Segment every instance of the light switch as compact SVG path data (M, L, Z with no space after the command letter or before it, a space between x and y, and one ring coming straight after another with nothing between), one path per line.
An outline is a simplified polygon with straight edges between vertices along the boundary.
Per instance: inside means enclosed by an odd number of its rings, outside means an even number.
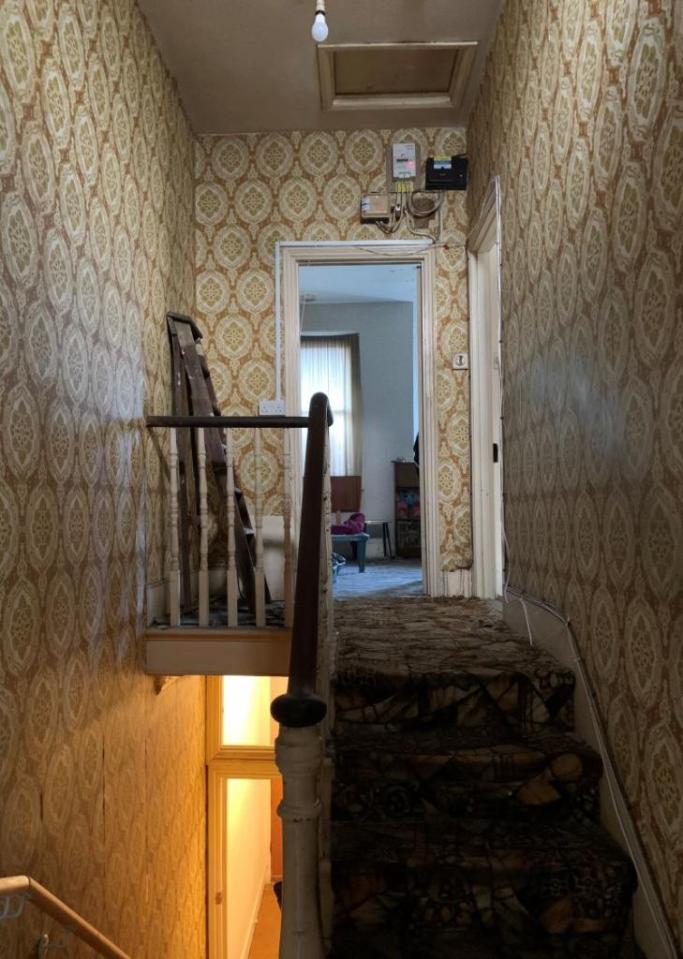
M453 360L453 370L467 370L469 367L469 358L468 353L464 352L459 352L454 355Z

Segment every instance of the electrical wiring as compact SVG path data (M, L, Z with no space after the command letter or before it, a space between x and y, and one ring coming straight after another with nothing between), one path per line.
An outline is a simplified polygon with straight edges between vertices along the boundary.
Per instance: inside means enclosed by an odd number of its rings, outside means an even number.
M566 630L573 659L578 677L585 694L599 751L604 763L606 774L605 779L621 833L637 874L640 888L645 896L651 914L656 923L658 932L668 951L670 959L675 959L679 956L666 920L661 902L657 899L651 878L642 868L641 863L647 862L645 851L624 798L625 792L623 783L614 763L611 750L604 731L604 726L595 690L588 674L570 619L549 603L513 587L506 582L504 596L506 603L519 603L522 608L531 645L533 645L532 631L527 609L528 604L543 610L558 620Z

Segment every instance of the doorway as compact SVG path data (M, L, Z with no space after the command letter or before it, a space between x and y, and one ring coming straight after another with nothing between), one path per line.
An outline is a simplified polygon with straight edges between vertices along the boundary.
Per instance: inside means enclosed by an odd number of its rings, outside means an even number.
M470 305L470 353L471 377L472 445L473 594L483 598L495 598L503 594L505 553L504 548L502 394L502 368L501 359L502 325L500 290L500 208L499 181L496 177L491 183L467 243Z
M299 414L302 407L302 335L313 349L315 339L333 335L358 336L359 370L363 373L361 338L370 326L357 316L355 326L351 323L351 313L382 314L398 314L396 303L403 302L404 326L396 322L395 337L386 340L384 377L389 367L387 354L399 338L405 348L401 415L403 437L393 436L393 423L366 424L366 440L375 437L372 451L362 439L357 441L363 473L339 473L340 477L360 477L360 509L340 509L342 524L355 512L365 513L367 528L367 558L374 561L378 572L383 564L389 575L385 588L400 596L403 589L435 595L444 594L444 574L439 570L434 344L432 292L434 271L433 251L429 243L402 241L315 243L281 243L283 278L282 338L284 345L285 394L289 413ZM408 533L413 545L412 583L392 582L391 557L407 549ZM361 580L358 544L341 542L356 587L371 580ZM375 380L366 370L366 388L369 400ZM419 468L415 465L413 447L419 433ZM333 311L326 299L345 297ZM353 594L350 573L343 577ZM357 309L364 301L366 310Z
M419 267L412 263L374 263L370 264L317 264L300 266L300 376L301 412L305 414L312 394L323 391L330 397L334 418L330 433L333 559L333 587L335 598L421 594L422 578L419 462L419 411L418 316Z

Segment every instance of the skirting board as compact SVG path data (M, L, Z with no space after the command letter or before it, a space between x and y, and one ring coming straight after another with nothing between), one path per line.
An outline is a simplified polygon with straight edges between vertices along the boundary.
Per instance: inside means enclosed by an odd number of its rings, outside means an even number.
M444 573L445 585L445 595L451 597L470 598L472 595L472 582L471 569L459 569L457 570Z
M667 922L649 865L644 856L637 856L630 852L639 875L639 888L634 898L633 911L636 938L647 959L677 959L677 952L667 933ZM536 644L550 653L564 666L577 672L569 634L564 624L547 610L527 601L526 607L531 633ZM619 784L604 753L605 771L601 785L601 821L617 843L626 849L624 837L619 821L620 816L625 823L632 819ZM575 700L575 730L578 735L600 753L600 737L590 709L585 689L577 677ZM529 632L520 602L511 593L510 601L503 605L503 618L514 631L526 637Z

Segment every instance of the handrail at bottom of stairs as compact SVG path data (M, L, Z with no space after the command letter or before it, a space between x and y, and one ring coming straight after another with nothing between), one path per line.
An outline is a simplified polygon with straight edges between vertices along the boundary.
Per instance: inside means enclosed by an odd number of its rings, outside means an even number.
M0 920L16 919L21 916L25 902L30 901L40 910L57 921L107 959L132 959L74 910L34 879L22 875L0 878Z

